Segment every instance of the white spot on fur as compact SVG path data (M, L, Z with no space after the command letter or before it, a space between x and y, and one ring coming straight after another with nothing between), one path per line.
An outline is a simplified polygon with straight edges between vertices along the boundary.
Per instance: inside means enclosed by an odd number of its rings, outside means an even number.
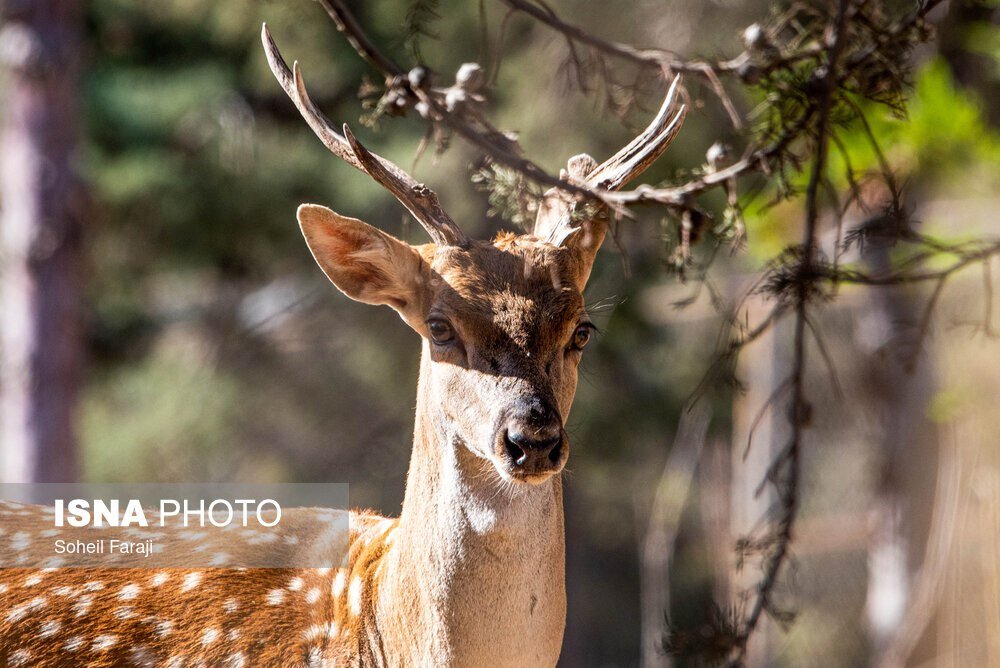
M202 646L207 646L215 642L220 634L219 630L215 628L209 628L204 631L201 642Z
M92 596L88 595L84 595L72 606L76 617L82 617L87 613L92 604L93 600Z
M181 589L182 593L191 590L198 586L202 578L202 574L199 572L193 572L186 575Z
M238 639L240 635L240 629L231 629L227 634L227 640L234 641Z
M110 648L116 644L119 639L113 635L100 635L93 641L91 648L92 651L104 651Z
M362 587L363 583L360 577L356 576L351 581L348 594L348 598L349 610L352 615L356 616L360 614L361 610Z
M223 566L230 562L230 557L227 553L221 552L216 554L215 554L211 560L209 565L214 566Z
M247 664L245 655L241 652L237 652L237 653L229 656L226 661L227 668L244 668Z
M301 577L294 577L289 583L287 587L290 591L297 591L303 588L304 582Z
M165 583L169 578L169 574L161 572L153 576L151 583L152 587L157 587Z
M47 638L57 634L61 627L61 623L56 620L50 620L43 623L40 628L39 635L40 638Z
M29 587L36 585L41 582L42 576L38 575L34 575L26 579L24 586Z
M141 668L153 668L155 665L155 657L148 648L142 645L138 645L130 650L129 654L132 664Z
M156 628L156 634L160 637L164 637L168 635L172 632L173 628L173 623L169 620L159 620L155 622Z
M6 593L8 589L8 585L6 584L0 584L0 594L5 593Z
M307 660L307 668L322 668L324 665L321 647L314 647L309 649Z
M281 589L274 589L269 592L267 596L267 601L269 605L276 605L280 604L284 601L285 597L285 591Z
M336 621L331 621L324 624L319 624L311 626L304 634L306 640L310 642L318 642L326 640L333 640L337 638L338 628Z
M346 586L346 571L342 570L339 570L334 580L332 587L332 595L336 598L341 597Z
M137 598L141 590L139 586L135 584L129 584L122 588L117 597L122 600L131 600Z
M22 551L28 548L31 544L30 533L23 531L19 531L11 536L11 548L16 551Z
M271 533L265 533L263 534L259 534L248 539L247 543L251 545L267 544L278 540L278 535Z
M27 615L45 607L47 602L45 598L41 597L36 597L27 603L12 609L5 618L7 622L11 623L16 622L22 619Z
M169 658L165 668L182 668L184 663L185 655L181 655L175 656Z
M31 659L31 653L27 650L22 649L14 652L10 655L10 666L26 666Z
M235 613L239 607L236 599L230 598L224 602L223 607L226 613L231 614Z
M129 619L135 616L134 608L128 606L124 606L115 610L115 616L119 619L126 620L124 619Z
M64 647L65 651L74 652L80 648L84 643L84 638L80 636L71 637L65 644Z
M105 586L103 582L99 581L89 581L82 586L85 591L96 591L104 589Z
M318 602L320 598L321 593L319 588L315 587L310 589L307 593L306 598L307 603L314 604Z

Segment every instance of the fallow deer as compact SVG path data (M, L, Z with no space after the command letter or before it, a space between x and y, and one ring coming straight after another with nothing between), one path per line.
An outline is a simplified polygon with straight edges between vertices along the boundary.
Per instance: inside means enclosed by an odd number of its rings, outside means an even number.
M413 447L401 516L391 519L364 512L353 512L346 569L123 569L6 569L0 572L0 666L553 666L559 657L565 624L564 541L561 473L571 450L564 426L576 392L578 363L593 331L582 294L607 226L607 210L557 189L547 192L531 234L501 234L492 241L471 240L441 208L436 195L392 163L368 151L344 125L342 135L311 102L297 64L290 70L264 27L262 38L271 70L312 129L332 152L390 190L426 230L434 243L412 246L363 222L310 203L298 207L297 218L314 259L337 288L355 301L392 307L422 340ZM597 191L619 189L659 157L679 130L685 112L675 79L656 118L643 133L600 166L586 154L570 158L564 181ZM18 540L9 530L0 541Z

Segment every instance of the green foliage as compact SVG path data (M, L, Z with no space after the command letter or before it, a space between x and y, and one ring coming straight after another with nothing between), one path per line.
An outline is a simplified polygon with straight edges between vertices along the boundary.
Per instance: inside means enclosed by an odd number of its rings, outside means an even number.
M880 174L880 152L892 171L920 178L952 192L967 195L988 194L1000 187L1000 175L995 168L1000 162L1000 134L984 122L982 104L971 93L956 87L945 63L939 59L929 61L916 72L912 91L902 116L873 102L857 101L858 108L865 114L870 131L857 119L836 131L837 142L831 144L829 158L831 179L836 188L846 192L852 180L860 182ZM793 203L772 204L777 197L777 186L772 186L768 195L760 197L748 210L748 228L753 231L753 243L748 246L754 259L774 256L786 245L791 231L800 223L800 209ZM800 191L805 185L807 173L792 174L789 184L793 191ZM921 221L932 226L938 221ZM925 191L923 197L933 194Z
M936 179L952 174L958 176L958 185L971 190L996 188L997 174L989 174L1000 160L1000 136L984 123L982 106L972 94L956 87L944 62L935 59L923 66L917 74L913 92L902 119L880 112L878 107L870 105L863 107L873 134L892 169L905 173L919 172ZM858 177L880 169L878 153L868 133L861 124L855 123L838 134L845 150L831 152L831 173L839 187L848 187L846 176L849 164ZM971 174L977 175L973 181L968 180Z
M197 473L198 463L211 462L215 454L226 450L235 441L233 415L241 393L238 383L224 372L199 363L198 355L182 354L178 351L162 350L138 364L117 369L89 388L82 410L81 434L84 445L85 478L92 481L147 481L152 474L166 481L202 476Z
M423 58L421 51L421 38L438 38L431 25L440 18L439 10L440 0L411 0L402 24L402 33L405 44L415 64L423 63Z
M474 172L471 177L473 184L480 190L488 193L489 208L487 213L489 217L511 222L518 230L529 231L532 227L542 193L538 185L527 179L519 172L490 161L487 165Z
M961 179L966 181L968 173L978 171L979 167L1000 165L1000 136L984 123L982 106L972 94L956 87L944 62L939 59L926 64L918 75L911 103L908 105L906 122L894 123L882 118L873 123L873 131L891 151L900 153L894 158L901 167L928 170L935 176L943 176L945 172L966 173ZM992 191L998 184L982 183Z

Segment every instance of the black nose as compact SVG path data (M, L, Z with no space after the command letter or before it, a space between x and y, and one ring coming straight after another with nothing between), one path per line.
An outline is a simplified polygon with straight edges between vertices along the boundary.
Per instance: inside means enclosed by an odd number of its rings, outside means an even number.
M507 456L514 467L527 473L542 472L549 470L561 460L563 439L561 420L558 413L548 402L536 397L530 397L520 401L508 421L504 437L504 443Z

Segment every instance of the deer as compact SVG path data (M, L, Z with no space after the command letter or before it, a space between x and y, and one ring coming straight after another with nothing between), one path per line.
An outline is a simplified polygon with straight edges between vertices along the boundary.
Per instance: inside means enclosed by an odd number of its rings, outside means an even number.
M559 176L568 186L546 191L530 234L500 233L491 241L470 239L441 206L436 194L390 161L367 150L345 124L339 130L310 100L298 62L290 69L264 25L261 35L270 70L311 129L331 152L390 191L428 233L431 242L413 246L369 224L316 204L302 204L295 214L307 245L322 272L345 296L364 304L390 306L420 338L421 352L412 447L401 514L394 519L363 510L351 511L346 563L337 568L205 569L0 568L0 666L33 666L554 666L560 655L566 621L565 552L562 474L571 450L565 424L574 400L580 359L595 329L582 295L610 222L609 207L579 193L617 190L638 176L668 148L686 116L675 78L655 118L644 131L602 164L585 154L573 156ZM12 530L12 519L37 512L30 507L0 506L0 545L23 550L39 537ZM317 528L304 516L290 530L304 534ZM228 544L231 551L250 547Z

